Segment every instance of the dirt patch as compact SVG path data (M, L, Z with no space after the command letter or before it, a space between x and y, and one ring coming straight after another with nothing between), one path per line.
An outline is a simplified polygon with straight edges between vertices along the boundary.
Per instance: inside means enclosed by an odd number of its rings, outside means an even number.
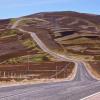
M92 62L88 62L87 66L91 72L94 76L100 79L100 61L94 61Z

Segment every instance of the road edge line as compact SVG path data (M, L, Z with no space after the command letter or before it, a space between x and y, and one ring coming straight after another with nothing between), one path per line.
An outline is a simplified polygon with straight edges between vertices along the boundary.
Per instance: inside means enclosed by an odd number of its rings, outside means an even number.
M81 100L90 99L88 98L99 94L100 94L100 92L96 92L98 93L95 93L91 95L85 97L79 100Z
M74 63L75 63L74 69L71 74L72 75L68 75L70 76L66 79L69 81L75 80L73 79L75 78L77 71L78 65L75 61Z

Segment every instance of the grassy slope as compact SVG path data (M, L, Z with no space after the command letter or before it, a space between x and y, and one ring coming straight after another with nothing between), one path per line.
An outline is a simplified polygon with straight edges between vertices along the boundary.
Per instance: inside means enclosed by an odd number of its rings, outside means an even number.
M38 15L28 16L29 17L34 18L30 21L31 20L22 21L18 27L22 28L29 31L33 31L37 33L37 34L41 39L48 47L49 48L57 52L60 52L67 55L68 53L69 55L69 56L78 58L79 59L91 61L96 60L100 61L99 54L95 54L97 49L100 50L100 45L99 47L100 41L100 37L91 38L87 38L82 36L79 38L80 34L84 34L84 36L88 34L97 34L99 35L99 33L94 33L98 31L99 31L100 27L98 26L100 26L99 22L100 20L99 16L94 16L86 14L75 13L71 12L70 14L69 11L66 15L66 13L45 13L41 18L41 13L38 17ZM14 56L10 53L7 53L10 55L6 55L3 57L8 56L9 56L5 61L5 63L9 63L11 64L16 63L14 64L26 62L27 60L27 55L29 55L29 58L31 62L43 62L46 60L50 60L51 57L42 51L30 37L29 35L27 39L27 34L23 33L16 32L15 30L10 30L10 33L7 29L5 32L0 32L1 37L0 38L0 43L1 41L3 45L4 44L7 42L4 40L9 40L9 42L13 42L15 41L21 46L19 47L23 49L21 52L18 47L17 49L17 53L19 50L22 54L23 50L27 51L22 55ZM66 29L64 30L61 28L71 28L70 32L71 31L75 31L76 32L72 34L78 33L77 39L73 38L71 40L67 38L63 41L55 41L56 38L56 40L60 37L55 37L59 35L54 34L57 33L56 28L60 29L58 33L60 33L63 31L68 32L70 31ZM11 21L12 25L16 20L17 19L12 19ZM72 25L72 21L73 23L75 20L79 20L76 24L76 22ZM12 45L10 45L10 50L13 50ZM86 27L91 26L92 28L92 30ZM61 36L60 38L64 37L61 33ZM86 50L94 50L93 52ZM33 53L34 50L38 52ZM15 51L12 53L16 53L16 48ZM70 45L72 46L74 47L70 47ZM68 18L63 18L66 17ZM57 19L57 24L56 22ZM83 31L85 32L80 32ZM87 32L89 31L90 33ZM66 35L67 37L67 32ZM33 17L35 16L35 18ZM37 16L37 20L36 18ZM84 27L85 25L85 29ZM5 24L4 25L5 27ZM25 26L26 25L28 26Z

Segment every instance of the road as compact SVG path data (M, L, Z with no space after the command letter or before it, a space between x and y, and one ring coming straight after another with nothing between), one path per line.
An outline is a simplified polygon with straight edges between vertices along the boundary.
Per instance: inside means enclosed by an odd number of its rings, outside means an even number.
M74 79L75 80L62 82L54 83L47 83L32 85L15 86L10 87L0 88L0 100L53 100L51 99L56 100L80 100L80 99L97 92L100 92L100 81L98 81L89 75L89 74L86 70L83 64L84 63L79 62L78 65L77 73Z
M18 86L6 87L0 88L0 100L79 100L85 97L100 91L100 81L97 80L92 77L93 76L89 74L85 67L86 67L83 62L77 61L73 61L77 66L77 71L75 75L74 79L69 81L69 80L63 82L49 83L45 83L33 85L22 85ZM45 45L37 36L34 32L28 32L33 38L41 48L42 49L46 52L47 52L52 55L60 59L65 60L71 61L73 60L62 55L55 53L48 49ZM13 27L11 28L16 28L16 23L17 23L18 26L18 22L16 22ZM20 29L18 30L27 32L26 31L22 29Z

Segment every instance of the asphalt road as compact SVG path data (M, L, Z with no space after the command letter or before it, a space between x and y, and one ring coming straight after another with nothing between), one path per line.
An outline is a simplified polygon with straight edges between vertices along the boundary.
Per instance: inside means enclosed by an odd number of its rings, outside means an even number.
M47 83L31 85L14 86L10 87L6 87L0 88L0 100L80 100L80 99L97 92L100 92L100 81L98 81L89 75L89 74L86 70L83 64L84 63L79 62L78 65L77 72L75 77L74 80L70 81L61 82L55 83Z
M26 85L18 86L6 87L0 88L0 100L79 100L85 97L100 91L100 81L98 81L91 76L87 71L83 63L81 62L77 62L73 61L78 64L77 67L77 71L75 76L73 80L69 81L60 82L54 83L47 83L32 85ZM69 58L63 56L58 54L54 53L48 49L47 49L43 43L42 44L38 37L37 37L35 33L29 32L27 33L30 33L33 38L37 43L39 45L41 44L41 45L43 46L40 46L43 50L45 49L50 54L62 59L69 60ZM16 28L17 25L19 21L17 21L12 27L12 28ZM19 29L20 31L24 31L25 30Z

